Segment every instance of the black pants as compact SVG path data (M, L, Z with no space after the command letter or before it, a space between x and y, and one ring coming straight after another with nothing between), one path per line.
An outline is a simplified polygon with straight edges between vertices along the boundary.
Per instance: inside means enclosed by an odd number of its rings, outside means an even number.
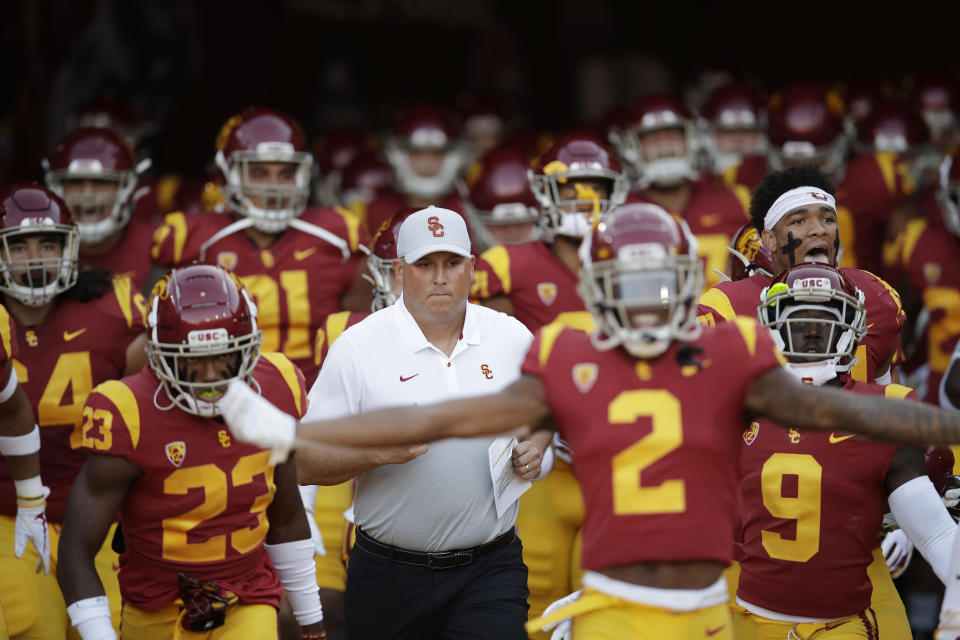
M527 640L524 628L528 609L527 569L522 559L522 543L517 539L507 546L476 558L470 565L442 570L435 570L420 566L402 564L375 556L355 546L350 557L345 594L345 608L348 637L352 640Z

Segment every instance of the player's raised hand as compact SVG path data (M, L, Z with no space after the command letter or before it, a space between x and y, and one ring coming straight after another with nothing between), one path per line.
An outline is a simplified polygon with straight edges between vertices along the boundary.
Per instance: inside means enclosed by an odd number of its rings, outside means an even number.
M277 464L286 460L294 443L296 428L296 420L291 416L281 411L254 391L244 381L232 380L229 384L226 393L216 402L221 414L235 437L240 440L271 451L270 464Z

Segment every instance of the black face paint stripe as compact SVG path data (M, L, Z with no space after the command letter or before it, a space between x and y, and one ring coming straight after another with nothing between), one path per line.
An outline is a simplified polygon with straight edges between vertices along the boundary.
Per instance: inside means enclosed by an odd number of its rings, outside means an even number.
M795 250L802 245L802 241L794 237L790 231L787 232L787 242L785 246L781 247L780 252L789 257L791 267L796 264L795 254Z

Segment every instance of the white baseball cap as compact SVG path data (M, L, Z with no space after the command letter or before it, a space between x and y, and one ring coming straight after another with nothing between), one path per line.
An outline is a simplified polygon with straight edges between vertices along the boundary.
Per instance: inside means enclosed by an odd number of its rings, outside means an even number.
M397 255L409 264L428 254L436 252L449 252L466 257L470 257L471 243L465 221L461 215L451 210L434 206L430 206L412 214L403 221L398 232Z

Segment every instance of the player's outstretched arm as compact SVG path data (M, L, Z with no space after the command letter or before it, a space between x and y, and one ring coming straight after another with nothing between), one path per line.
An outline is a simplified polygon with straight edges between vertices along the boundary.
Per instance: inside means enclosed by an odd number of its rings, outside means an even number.
M302 423L298 431L294 419L270 404L242 382L232 381L227 392L218 402L223 417L236 438L273 451L276 458L285 459L295 440L299 446L309 446L313 443L334 444L358 447L379 447L419 443L452 437L473 437L510 432L519 436L526 435L530 429L520 425L535 425L549 413L541 382L536 378L525 376L500 393L466 398L425 406L389 408L338 419Z
M549 413L540 379L530 376L523 377L499 393L458 399L424 406L390 408L333 420L310 423L301 423L297 432L298 440L367 447L374 446L413 444L454 437L464 438L499 434L518 430L525 435L522 425L536 425Z
M60 539L57 578L73 624L83 637L112 637L107 630L111 629L110 614L103 587L94 565L94 559L131 485L141 474L141 469L123 457L91 453L86 460L72 487Z
M785 370L778 367L768 371L754 380L748 389L745 405L748 415L764 417L785 426L808 430L839 431L862 434L881 441L918 445L960 443L960 412L949 412L933 406L909 401L854 394L833 388L803 385Z

